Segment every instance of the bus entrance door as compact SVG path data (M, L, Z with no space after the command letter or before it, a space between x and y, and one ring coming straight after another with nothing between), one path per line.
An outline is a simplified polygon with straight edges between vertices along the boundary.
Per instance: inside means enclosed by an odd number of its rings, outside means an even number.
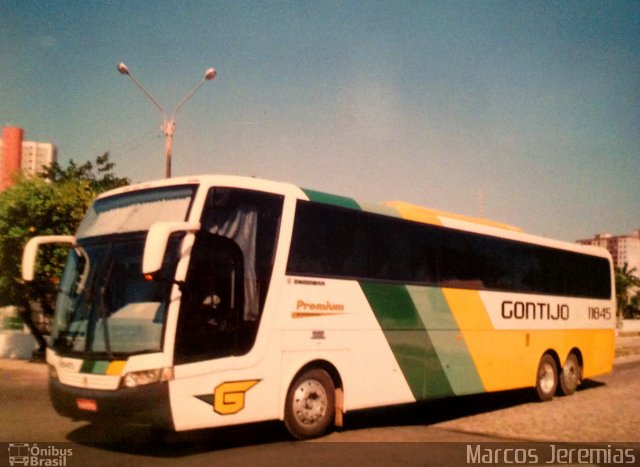
M183 298L178 320L175 348L175 364L188 363L236 355L238 350L244 299L244 276L243 255L237 244L229 238L201 231L196 238L185 283L182 288Z

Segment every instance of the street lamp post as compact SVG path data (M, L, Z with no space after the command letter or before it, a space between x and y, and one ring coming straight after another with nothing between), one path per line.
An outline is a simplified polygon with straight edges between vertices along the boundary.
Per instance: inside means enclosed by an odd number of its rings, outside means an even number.
M217 73L213 67L206 70L204 76L189 93L188 92L181 102L169 116L162 106L158 102L130 72L128 68L124 63L120 63L117 68L120 73L128 76L141 91L147 96L163 115L163 122L161 126L161 130L164 135L166 140L165 151L165 178L171 178L171 164L173 136L176 124L175 119L176 114L184 105L205 82L212 80L216 77Z

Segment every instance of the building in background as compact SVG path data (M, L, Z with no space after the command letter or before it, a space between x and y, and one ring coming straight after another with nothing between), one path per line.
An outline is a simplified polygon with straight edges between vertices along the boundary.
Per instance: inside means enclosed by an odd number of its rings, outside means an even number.
M621 268L627 263L629 270L636 268L636 275L640 275L640 229L629 234L616 236L609 233L597 234L593 239L578 240L577 243L582 244L599 246L605 248L611 253L615 266Z
M22 154L21 169L25 174L32 175L42 172L44 168L49 167L56 159L56 148L52 143L48 143L25 141L22 145Z
M3 127L0 142L0 191L3 191L12 185L15 173L20 170L27 175L34 175L41 172L44 168L49 166L55 162L57 157L56 147L51 143L24 141L24 129L13 127Z
M12 185L14 174L19 170L21 165L22 143L24 133L21 128L5 127L2 130L2 139L0 142L0 191L3 191Z

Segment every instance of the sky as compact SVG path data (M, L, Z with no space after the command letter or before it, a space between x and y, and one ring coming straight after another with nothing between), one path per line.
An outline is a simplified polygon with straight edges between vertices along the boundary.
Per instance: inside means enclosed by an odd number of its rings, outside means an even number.
M0 125L23 127L26 140L55 143L60 164L90 161L108 151L119 175L140 182L164 177L165 140L161 132L162 114L117 66L122 61L169 114L212 66L219 72L214 81L207 81L177 113L173 152L173 176L216 173L257 176L372 202L402 200L428 207L505 222L535 234L572 241L604 232L624 234L640 228L640 1L367 1L363 0L265 1L129 0L89 1L0 0Z

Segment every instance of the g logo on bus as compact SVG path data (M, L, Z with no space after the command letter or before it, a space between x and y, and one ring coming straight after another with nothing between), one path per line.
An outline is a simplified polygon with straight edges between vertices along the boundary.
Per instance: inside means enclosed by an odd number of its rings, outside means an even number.
M245 381L226 382L219 385L214 389L214 402L213 406L216 413L223 415L235 414L244 409L245 405L245 395L247 391L257 384L261 380L247 380Z

